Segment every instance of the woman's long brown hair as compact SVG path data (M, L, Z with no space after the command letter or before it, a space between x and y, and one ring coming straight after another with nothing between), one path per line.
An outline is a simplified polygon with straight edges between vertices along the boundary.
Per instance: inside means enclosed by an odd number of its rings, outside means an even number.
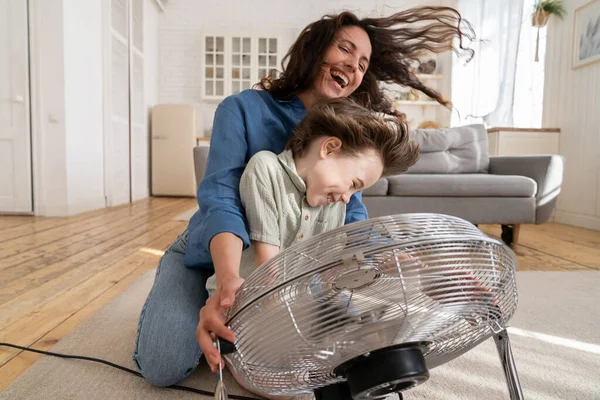
M263 78L257 86L268 91L275 97L281 99L288 99L308 89L319 73L325 55L340 28L348 26L358 26L368 34L372 48L372 52L369 66L361 84L350 97L362 105L375 111L390 114L399 114L392 109L391 102L378 85L379 81L388 82L410 87L420 91L444 105L449 106L450 102L442 97L438 92L424 85L410 69L427 52L440 53L452 49L458 54L467 53L470 60L473 56L473 50L465 46L464 39L474 40L474 35L470 24L462 18L459 12L449 7L424 6L406 10L387 17L359 19L355 14L346 11L336 15L328 15L306 27L281 62L283 71L278 79ZM457 45L453 45L455 38Z

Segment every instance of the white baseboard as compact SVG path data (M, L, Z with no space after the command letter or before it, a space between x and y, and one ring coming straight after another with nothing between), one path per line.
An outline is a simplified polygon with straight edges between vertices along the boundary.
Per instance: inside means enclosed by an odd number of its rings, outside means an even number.
M103 196L93 198L80 200L75 204L69 204L68 209L68 215L71 216L79 214L84 212L89 211L106 208L106 198Z
M562 210L555 210L554 217L554 222L581 227L594 230L600 230L600 217L591 215L581 214L566 211Z
M93 198L80 200L77 204L66 204L62 203L46 205L40 207L35 210L35 216L52 217L64 217L73 216L88 211L106 208L106 201L104 196L100 196Z
M46 217L60 217L69 216L68 207L66 204L59 204L57 205L44 205L35 207L34 214L35 212L35 216Z

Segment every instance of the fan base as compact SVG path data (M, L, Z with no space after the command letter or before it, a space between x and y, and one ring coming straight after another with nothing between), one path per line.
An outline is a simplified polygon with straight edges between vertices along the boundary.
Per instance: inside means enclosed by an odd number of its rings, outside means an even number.
M357 400L377 399L382 398L392 393L398 393L418 385L426 381L429 377L423 353L425 343L412 343L394 346L377 350L349 361L336 368L335 373L346 378L351 398Z

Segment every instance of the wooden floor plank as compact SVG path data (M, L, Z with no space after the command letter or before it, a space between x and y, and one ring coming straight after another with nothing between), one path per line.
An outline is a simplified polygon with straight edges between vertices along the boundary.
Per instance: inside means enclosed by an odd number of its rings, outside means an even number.
M149 267L145 265L132 272L84 307L68 318L62 323L35 342L30 347L40 350L48 351L61 339L68 334L75 328L119 294L149 269L156 268L151 265ZM8 362L4 365L0 367L0 391L4 390L8 385L43 355L26 351L22 351Z
M519 244L514 250L518 260L517 270L522 271L528 270L535 271L565 271L588 270L595 270L594 268L568 260L553 256L531 248Z
M159 238L175 227L181 225L175 221L169 221L136 237L130 241L97 257L92 261L82 265L78 263L71 269L65 273L60 275L60 279L52 279L21 294L0 305L0 340L4 329L17 321L25 315L32 309L36 309L86 280L90 275L94 275L109 267L119 263L123 259L133 254L138 254L140 248L148 247L151 242ZM25 280L21 284L28 285L29 281ZM59 265L54 268L61 268ZM139 254L142 259L143 254Z
M140 211L127 217L115 219L90 230L63 238L41 246L25 249L12 256L5 257L0 266L0 270L5 269L7 282L11 280L11 273L9 269L14 270L13 275L20 276L24 274L44 267L110 240L116 241L128 239L120 237L135 228L146 224L157 218L172 214L183 202L176 203L166 203L144 211Z
M596 239L600 242L600 232L551 223L540 225L522 225L519 242L516 248L526 247L559 260L600 271L600 246L595 244ZM479 228L486 233L496 237L500 235L500 225L480 225ZM565 241L560 235L561 231L569 232ZM544 270L544 266L539 264L533 269L540 270Z
M140 200L130 204L126 204L110 208L91 211L70 217L58 217L54 218L38 217L19 217L22 218L27 218L29 222L15 226L10 229L0 230L0 243L27 235L31 235L70 224L76 224L82 221L88 222L94 218L100 216L105 216L125 210L135 211L136 209L152 207L153 203L159 203L165 200L161 198L156 199L152 198ZM3 217L0 217L0 225L2 222ZM5 245L0 245L1 249Z
M54 280L62 275L79 268L92 268L96 265L108 264L112 260L116 260L133 251L137 250L140 237L156 229L163 229L173 217L173 209L164 214L159 215L152 220L146 222L138 227L132 226L119 235L94 245L90 244L88 248L73 255L57 261L49 265L42 265L33 261L22 266L17 266L6 271L6 282L0 290L0 305L12 299L16 299L22 294L32 289L39 288L48 281Z
M99 226L126 218L134 213L135 207L123 208L115 212L95 216L84 222L78 221L50 228L32 235L27 235L18 237L4 241L0 249L0 259L4 259L40 246L73 236L78 237L85 235L90 231ZM147 204L141 204L140 207L145 207Z
M24 225L30 225L34 223L34 220L29 216L22 216L4 215L0 214L0 234L4 230L11 228L13 228Z
M0 330L0 341L11 343L25 343L25 346L30 346L50 331L54 329L75 313L101 295L132 272L140 268L155 268L159 258L154 254L138 251L99 271L90 278L69 286L66 291L64 286L58 289L60 293L52 297L51 301L46 301L24 313L19 313L19 317L1 325L5 327ZM167 248L181 231L181 222L172 221L163 227L169 227L157 237L147 243L148 247L162 250ZM4 364L20 352L15 349L0 349L0 365Z

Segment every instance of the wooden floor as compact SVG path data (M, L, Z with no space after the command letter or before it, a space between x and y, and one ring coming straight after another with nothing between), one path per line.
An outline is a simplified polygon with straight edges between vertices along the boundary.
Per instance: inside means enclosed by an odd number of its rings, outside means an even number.
M95 211L68 218L47 218L0 215L0 341L47 350L146 271L155 268L162 253L185 228L188 222L173 221L173 217L195 207L196 199L150 198L129 205ZM519 270L600 270L600 232L556 224L548 223L540 226L522 226L518 245L515 250L519 259ZM36 354L0 347L0 392L38 358ZM501 228L495 224L479 227L491 236L499 236Z

